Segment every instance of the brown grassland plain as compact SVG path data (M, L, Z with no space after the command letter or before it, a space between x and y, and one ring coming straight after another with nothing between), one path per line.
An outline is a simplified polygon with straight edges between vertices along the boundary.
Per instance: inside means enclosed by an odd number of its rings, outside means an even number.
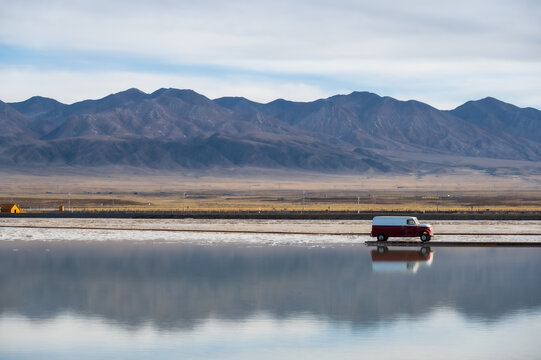
M25 212L56 211L61 204L76 211L154 211L158 210L177 211L353 211L487 211L539 211L541 207L541 177L520 177L516 176L498 177L473 172L456 175L399 176L361 175L329 175L325 174L253 171L248 174L207 175L177 174L154 175L148 174L98 176L64 175L42 176L38 175L2 173L0 183L0 203L17 202Z

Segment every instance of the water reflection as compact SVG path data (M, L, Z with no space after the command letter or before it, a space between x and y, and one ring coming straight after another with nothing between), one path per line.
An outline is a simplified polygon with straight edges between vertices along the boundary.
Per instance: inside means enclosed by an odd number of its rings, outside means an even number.
M394 250L375 254L362 245L331 248L284 246L275 247L217 246L120 242L1 242L0 247L0 315L15 314L34 319L48 319L68 312L86 316L99 317L128 328L138 328L149 323L160 329L189 329L209 319L237 320L249 318L258 314L268 314L275 319L286 319L304 314L356 326L371 326L382 321L395 321L397 317L421 318L429 312L444 308L453 309L467 317L491 321L516 312L541 307L541 288L538 284L541 273L541 252L536 249L438 249L438 259L425 271L420 268L414 276L404 276L400 273L372 271L375 259L396 254ZM418 263L428 263L418 251L415 255ZM433 250L427 256L433 259Z
M385 246L378 246L376 250L371 250L372 270L376 272L407 272L416 274L420 266L431 267L434 257L434 251L432 251L430 247L424 246L416 250L406 249L390 249Z

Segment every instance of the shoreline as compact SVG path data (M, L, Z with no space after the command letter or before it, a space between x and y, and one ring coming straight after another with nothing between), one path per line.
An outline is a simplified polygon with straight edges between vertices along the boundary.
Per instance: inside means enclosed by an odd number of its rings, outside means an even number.
M541 210L537 211L483 211L461 212L403 212L397 211L349 212L327 212L293 211L289 212L255 211L228 211L224 212L204 211L109 211L77 211L25 212L16 214L6 213L0 213L0 219L29 218L81 218L124 219L234 219L287 220L370 220L375 216L414 216L424 221L437 220L541 220Z

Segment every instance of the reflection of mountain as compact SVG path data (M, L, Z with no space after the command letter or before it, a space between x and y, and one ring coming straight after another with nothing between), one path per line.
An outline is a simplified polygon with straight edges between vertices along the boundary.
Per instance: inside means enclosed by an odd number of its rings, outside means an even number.
M372 272L369 250L362 246L328 249L301 247L270 247L254 248L231 246L191 246L175 244L127 243L13 243L1 242L0 247L0 314L11 312L31 317L48 317L67 311L88 315L96 315L127 325L135 326L149 321L161 328L191 327L199 320L211 317L238 319L247 317L257 312L267 312L280 319L300 312L309 313L339 321L350 321L356 324L369 324L381 320L391 320L398 314L421 316L440 306L453 307L467 315L489 320L503 316L513 311L541 306L541 287L537 286L541 272L541 251L528 249L440 249L432 267L420 270L414 277L401 274L377 274ZM11 251L16 246L20 251Z

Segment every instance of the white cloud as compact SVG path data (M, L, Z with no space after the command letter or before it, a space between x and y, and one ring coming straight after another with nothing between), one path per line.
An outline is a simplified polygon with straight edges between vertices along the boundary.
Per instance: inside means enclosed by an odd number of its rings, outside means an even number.
M491 95L524 106L540 107L541 79L541 6L537 0L458 0L451 2L436 2L429 0L396 1L340 0L284 1L205 0L194 2L166 0L105 1L53 0L49 1L29 0L24 2L0 0L0 43L58 53L88 53L90 64L93 57L114 54L119 58L116 68L94 69L71 67L69 71L61 66L51 70L40 69L39 61L28 67L3 65L0 57L0 99L10 101L38 94L55 97L70 102L89 97L98 97L133 86L148 91L161 87L191 88L210 97L229 95L267 101L280 97L296 100L307 100L353 90L367 90L404 99L416 98L441 108L454 107L467 100ZM186 70L158 69L164 63L202 67L197 75ZM148 62L148 69L138 70L125 65L135 56ZM209 66L219 66L221 72L204 71ZM122 56L128 60L122 68Z
M520 76L513 74L495 74L491 72L491 67L487 65L487 72L476 76L455 74L450 65L447 72L441 72L438 68L416 75L406 71L401 77L393 71L400 71L400 64L388 63L389 68L398 67L388 74L383 70L371 69L370 74L349 74L345 72L334 77L343 81L330 84L291 79L287 77L254 77L241 74L237 75L206 76L169 74L145 72L107 71L80 72L76 71L45 71L33 68L0 69L0 78L2 82L0 89L0 100L7 102L21 101L35 95L50 97L65 103L71 103L87 99L95 99L133 87L149 93L163 87L184 88L192 89L210 98L226 96L242 96L257 102L267 102L280 98L296 101L310 101L340 93L344 94L356 90L364 90L404 100L414 99L425 102L440 109L451 109L469 100L492 96L519 106L532 106L540 108L541 99L537 94L541 94L541 81L534 81L526 71ZM354 85L346 86L347 82ZM536 79L541 79L539 73Z
M381 1L377 5L370 1L257 1L203 1L199 2L151 1L91 1L35 1L21 2L3 1L0 32L2 42L28 46L99 51L116 51L184 62L220 60L233 62L243 59L289 59L351 57L379 58L387 56L402 57L477 56L519 59L539 57L541 53L539 42L541 26L539 22L540 6L526 1L511 2L499 0L456 1L448 4L426 0L409 2Z

